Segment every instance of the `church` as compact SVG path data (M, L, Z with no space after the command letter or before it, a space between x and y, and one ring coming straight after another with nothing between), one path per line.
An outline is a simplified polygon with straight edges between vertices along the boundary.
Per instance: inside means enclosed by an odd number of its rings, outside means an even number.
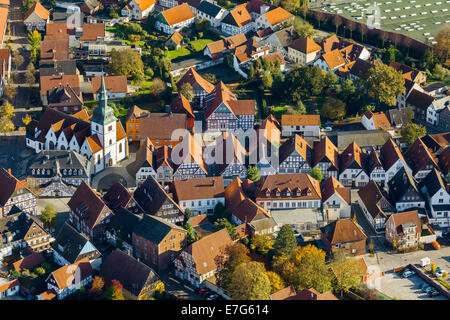
M73 150L88 158L91 162L91 174L96 174L109 167L126 158L128 154L128 144L125 131L121 123L114 115L114 110L108 105L104 79L102 75L99 104L94 110L90 117L85 109L71 115L53 109L47 108L39 120L34 120L29 123L26 128L26 146L34 149L37 154L44 150Z

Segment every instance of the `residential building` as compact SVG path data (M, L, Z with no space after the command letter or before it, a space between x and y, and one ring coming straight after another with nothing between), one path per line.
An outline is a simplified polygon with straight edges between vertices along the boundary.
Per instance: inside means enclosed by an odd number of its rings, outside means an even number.
M127 134L130 141L137 141L141 143L148 137L156 149L164 145L172 147L180 143L181 139L172 135L175 130L180 129L189 130L189 124L187 115L182 113L174 113L170 112L158 113L151 113L135 106L129 109L126 122Z
M7 256L13 255L13 250L17 248L18 250L29 247L34 251L39 253L44 252L50 249L51 236L44 228L40 220L31 215L19 210L15 210L8 215L0 218L0 237L1 241L0 246L0 260Z
M245 44L248 40L245 34L241 33L236 34L208 44L207 45L204 50L204 55L210 57L213 61L222 62L226 53L229 52L235 48ZM211 89L208 93L212 92L212 88ZM194 91L195 93L195 88Z
M269 175L261 178L255 185L255 202L266 210L277 209L306 208L321 208L322 196L320 185L318 181L313 178L308 174L302 173L295 174L283 174Z
M237 6L233 9L229 11L229 14L225 16L225 17L221 22L221 29L222 33L228 36L233 36L239 34L246 34L254 30L254 23L250 14L247 9L247 5L248 4L244 3Z
M279 150L279 165L277 173L281 174L288 173L311 173L312 167L312 149L310 145L306 141L306 140L299 135L295 134L294 136L290 136L287 141L282 144Z
M386 226L385 237L388 242L393 243L396 248L403 249L409 248L418 247L420 240L421 231L422 231L421 225L417 211L408 211L406 212L396 213L391 215L387 221Z
M386 178L386 173L382 163L380 159L379 153L372 146L372 150L371 150L367 159L367 165L366 170L369 175L369 179L378 183L382 188L385 184Z
M166 42L165 45L172 50L174 50L179 49L183 40L183 36L179 33L175 31L169 38Z
M18 279L12 280L9 279L7 280L3 278L0 278L0 300L5 299L3 298L13 296L19 293L20 287L20 283Z
M50 274L46 280L48 290L54 290L58 299L61 300L74 293L82 287L87 287L92 281L93 271L88 259L85 258L71 265L66 265L54 271Z
M399 146L390 138L380 149L380 156L383 166L385 173L385 183L391 180L398 171L402 168L404 168L411 173L413 171L409 167L400 150Z
M428 107L432 104L435 99L434 97L428 94L420 91L424 89L418 90L413 88L407 96L404 102L403 106L409 107L413 110L415 120L421 120L425 122L427 121L427 117ZM403 107L401 101L399 107ZM413 86L418 86L415 82ZM405 87L407 82L405 81ZM399 98L402 100L402 97Z
M242 129L243 130L252 129L254 125L255 109L256 108L254 100L239 100L223 82L220 82L204 99L204 108L207 131L226 131Z
M80 80L78 75L74 74L70 75L60 75L40 76L40 90L41 100L44 106L48 106L49 102L48 99L50 95L53 98L54 98L55 91L51 91L49 95L49 91L55 88L71 87L75 92L80 92ZM66 96L70 96L71 93L68 90ZM67 101L67 97L63 97L63 101ZM67 112L69 110L65 111L63 108L63 112ZM52 103L56 102L52 99ZM42 48L42 42L41 45Z
M277 31L289 25L289 23L293 21L294 15L281 7L277 7L262 14L254 20L254 26L255 30L269 28L275 31Z
M134 256L147 265L156 270L166 270L173 262L178 253L186 247L187 243L187 232L185 229L156 216L145 215L135 226L132 232L132 240Z
M154 153L155 149L149 138L146 138L138 150L136 154L136 160L135 164L136 174L136 185L138 186L141 184L151 175L156 179L156 172L155 170L156 164L154 160Z
M218 267L218 260L222 257L224 258L226 248L233 243L233 242L225 228L215 232L200 239L191 244L181 252L174 262L175 266L175 274L182 279L189 282L196 287L200 287L206 279L216 274Z
M92 15L93 14L99 10L101 5L101 2L97 0L85 0L79 9L83 12L88 15Z
M156 150L155 155L156 166L155 168L157 175L156 180L163 186L173 181L174 165L171 160L171 153L172 149L168 146L164 146Z
M386 114L392 126L396 128L400 128L407 124L407 123L411 122L413 115L412 109L409 107L404 107L406 108L401 108L389 109Z
M215 206L219 203L225 204L224 193L224 183L223 179L220 175L219 177L213 177L197 178L185 180L175 180L172 184L172 192L176 200L184 212L188 208L192 213L192 215L205 214L213 214Z
M326 135L314 147L313 167L318 166L321 170L325 179L331 176L338 179L339 167L339 153L337 148Z
M324 214L324 219L327 221L332 221L344 218L351 218L351 189L348 187L344 187L337 179L331 176L325 180L321 183L322 201L323 210Z
M270 28L268 29L270 33L267 35L258 36L257 38L261 44L269 48L271 52L277 52L281 54L284 59L291 60L289 57L289 49L288 47L292 45L296 35L296 33L293 27L289 27L278 31L273 32Z
M425 200L417 186L417 180L413 177L411 173L404 168L401 168L387 184L389 192L390 197L395 204L397 211L401 212L413 208L425 208Z
M381 130L392 131L392 127L386 114L382 112L374 113L370 111L366 111L363 115L361 119L362 125L368 130Z
M222 132L222 135L216 138L214 148L217 150L222 151L222 154L215 154L214 157L215 164L218 172L223 179L223 183L226 188L237 176L238 178L245 179L247 173L247 169L245 163L246 150L243 142L234 135L226 132Z
M16 207L21 210L32 215L36 215L37 213L36 209L37 197L31 190L27 182L23 180L19 180L12 174L10 169L8 170L0 167L0 190L3 190L0 194L0 217L6 216L10 213L12 208Z
M228 13L228 10L225 9L211 2L207 1L201 1L199 6L196 9L196 19L198 20L205 19L210 22L211 26L214 27L220 27L221 22Z
M287 58L291 61L302 65L306 65L314 62L318 58L320 54L321 48L316 42L308 37L303 37L298 38L291 43L288 47Z
M71 197L74 193L77 187L83 182L90 185L91 162L85 157L75 151L69 150L43 150L30 161L27 170L27 180L30 185L40 189L39 197Z
M208 174L206 164L203 158L203 152L202 147L198 141L196 140L197 138L190 134L183 136L183 141L180 143L183 154L181 155L178 153L176 157L171 157L174 163L173 172L173 180L181 180L195 178L199 178L206 177ZM174 150L174 152L180 152L179 148L178 150Z
M321 229L322 234L321 238L326 247L327 251L332 254L339 252L343 252L350 255L355 256L366 254L366 243L367 237L361 229L356 224L352 219L347 218L345 219L340 219L329 224Z
M193 130L195 122L195 116L193 112L192 107L190 103L184 96L181 92L172 100L170 107L170 112L175 113L185 114L186 115L188 124L187 125L188 130Z
M402 73L402 75L404 78L419 84L421 84L425 83L427 78L425 72L421 71L418 70L409 66L395 61L391 61L389 65L389 66Z
M140 222L142 217L131 212L123 207L119 207L114 213L106 227L105 235L106 237L106 241L116 248L121 247L125 252L129 252L133 256L132 232L135 226Z
M149 300L157 290L161 290L162 282L154 270L138 260L127 254L119 249L115 249L111 254L109 254L102 266L101 272L101 276L109 281L116 280L122 284L124 297L127 300Z
M74 114L82 110L83 105L83 101L81 92L80 88L71 88L70 84L64 85L61 84L56 87L50 88L47 92L47 107L53 109L69 114Z
M144 211L147 214L162 218L172 223L182 222L184 217L184 213L182 209L153 177L149 176L145 182L138 187L134 193L134 197L138 204Z
M157 16L156 21L155 28L160 31L170 35L176 31L178 32L185 27L188 27L194 22L195 16L191 9L187 3L184 3L169 9L164 10Z
M319 137L320 133L320 126L321 124L319 115L287 115L283 114L281 118L281 126L282 136L290 136L295 134L299 134L306 137Z
M53 252L53 257L56 263L61 266L73 264L85 258L87 258L93 269L99 270L102 260L102 255L94 245L89 241L87 237L76 230L66 222L64 224L58 233L55 240L52 244Z
M380 188L378 184L371 180L368 184L358 190L358 194L360 201L358 203L361 209L367 220L370 224L374 231L378 233L384 232L385 226L386 221L391 214L395 212L395 206L389 201L388 196L384 189Z
M11 53L9 49L5 48L6 49L0 49L0 96L3 96L3 91L5 86L8 82L10 78L11 70Z
M108 207L114 212L121 207L126 209L134 213L142 213L142 208L138 204L128 189L120 182L116 182L111 186L103 197L103 199Z
M293 285L287 287L276 292L271 294L269 298L271 300L339 300L331 291L327 291L323 293L319 293L313 288L308 289L304 289L298 292L297 293Z
M123 98L127 96L128 90L127 84L127 80L126 76L118 75L120 76L108 76L104 77L106 94L108 99ZM101 93L100 91L102 79L101 77L92 77L92 93L95 100L99 99Z
M233 55L233 67L235 71L245 78L248 77L247 73L254 61L262 57L269 55L269 48L262 45L254 38L250 38L247 42L235 48L231 51Z
M101 195L90 187L90 186L83 182L79 186L74 194L67 204L70 209L69 215L69 219L71 223L79 232L84 233L94 244L105 239L105 229L113 214L112 210L107 206Z
M279 230L279 227L269 212L249 198L244 191L245 187L250 183L245 179L244 184L240 178L235 178L227 187L225 190L225 206L227 210L231 215L231 221L238 226L242 225L247 226L249 234L253 235L258 234L258 235L271 234Z
M80 35L79 40L84 42L89 41L105 40L105 23L83 23L83 27L81 37Z
M25 250L21 252L21 255L24 255L24 257L16 262L12 263L12 267L15 271L22 272L24 271L24 269L32 270L46 261L43 254L35 252L30 247L26 247Z
M443 179L439 171L435 168L432 169L424 179L420 182L418 187L423 193L430 208L431 217L429 217L429 222L440 226L445 228L450 226L450 191L449 187L445 184Z
M409 147L404 156L410 168L411 168L413 177L418 181L419 181L428 175L429 172L434 168L438 169L437 160L432 154L428 148L423 142L421 138L417 138L411 146Z
M150 12L154 10L155 0L131 0L127 5L130 9L129 13L129 17L134 20L141 20L146 17L147 17Z
M212 92L215 86L209 82L196 72L194 68L191 67L180 79L176 84L179 89L183 84L188 83L192 86L194 94L194 100L196 104L202 105L204 97ZM205 50L210 46L208 45Z
M345 186L357 187L361 187L365 185L369 182L369 175L366 171L367 158L367 154L353 141L341 154L340 160L340 166L339 181Z
M48 10L38 1L33 5L33 6L29 8L24 17L23 21L28 31L36 30L41 31L45 31L46 25L49 21L50 14Z

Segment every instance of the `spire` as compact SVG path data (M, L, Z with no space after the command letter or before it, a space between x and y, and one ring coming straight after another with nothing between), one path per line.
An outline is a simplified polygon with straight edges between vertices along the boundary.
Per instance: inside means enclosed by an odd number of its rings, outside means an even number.
M99 105L94 109L92 121L100 124L105 125L112 122L117 121L117 119L114 115L114 110L109 106L108 106L106 89L105 85L104 76L102 72L101 82L101 86L99 92Z
M106 108L107 104L107 96L105 83L104 78L104 74L102 70L101 85L99 92L100 93L99 102L99 106L103 108Z

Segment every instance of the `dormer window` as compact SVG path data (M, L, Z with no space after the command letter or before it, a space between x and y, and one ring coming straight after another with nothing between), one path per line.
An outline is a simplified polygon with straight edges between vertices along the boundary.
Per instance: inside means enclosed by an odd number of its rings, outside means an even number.
M280 192L276 192L276 196L280 196Z
M290 192L286 192L286 196L290 196L292 194Z

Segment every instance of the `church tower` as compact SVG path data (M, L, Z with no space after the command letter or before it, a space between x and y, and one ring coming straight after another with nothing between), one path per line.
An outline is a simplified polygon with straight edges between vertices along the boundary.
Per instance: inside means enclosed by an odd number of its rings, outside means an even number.
M92 118L91 119L91 134L93 135L97 134L103 148L104 168L113 165L117 162L116 145L116 137L117 123L118 119L114 115L114 110L107 104L107 94L103 75L102 75L99 101L99 105L94 109Z

